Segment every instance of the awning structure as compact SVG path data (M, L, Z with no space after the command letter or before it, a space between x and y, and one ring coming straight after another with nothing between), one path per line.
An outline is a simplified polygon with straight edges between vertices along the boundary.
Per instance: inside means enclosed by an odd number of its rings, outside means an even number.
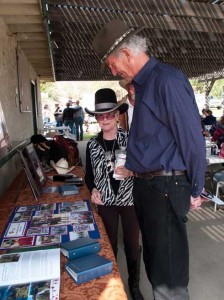
M14 37L18 45L23 51L39 77L41 80L50 81L54 80L53 74L54 74L50 55L50 51L44 17L42 13L42 6L41 1L37 0L0 0L0 18L2 18L6 25L8 29L8 35Z
M30 57L34 66L42 77L50 70L57 81L104 80L115 80L108 70L103 76L99 74L100 61L91 47L94 36L105 23L115 18L123 19L128 26L136 28L144 26L141 35L147 37L149 45L149 54L165 62L170 63L179 68L186 73L189 78L198 77L202 80L224 77L224 1L218 0L119 0L25 0L18 1L14 0L0 1L0 17L2 6L10 4L1 4L2 2L11 3L11 17L13 13L13 3L17 2L17 8L21 5L25 7L39 5L39 17L37 21L29 14L29 10L24 10L24 16L26 20L30 17L30 24L25 27L15 19L17 25L5 17L11 31L16 35L20 45ZM45 32L45 39L42 41L38 31L41 27ZM31 59L34 55L39 55L40 59L39 63ZM23 35L28 37L24 40L18 38ZM28 43L29 39L33 39L33 43ZM28 35L30 29L34 31ZM41 17L41 23L38 22Z

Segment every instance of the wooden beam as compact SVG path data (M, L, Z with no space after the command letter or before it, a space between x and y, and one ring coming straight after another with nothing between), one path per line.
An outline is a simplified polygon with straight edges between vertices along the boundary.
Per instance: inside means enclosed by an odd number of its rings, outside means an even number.
M37 74L41 74L41 76L46 75L51 76L52 74L52 70L51 69L47 70L39 69L35 69L35 70Z
M0 0L0 4L12 4L10 5L14 4L12 5L19 4L37 4L38 2L38 0Z
M31 63L34 68L37 69L45 69L43 70L48 69L52 69L52 67L50 63L46 64L48 63L41 63L41 61L38 63Z
M18 45L23 49L46 49L44 48L48 49L48 45L47 41L20 41L22 42L18 42Z
M50 60L50 58L40 58L42 59L34 57L32 58L31 58L28 60L32 63L30 64L35 63L39 63L40 61L43 62L48 63Z
M30 60L32 60L34 58L43 59L41 58L46 58L50 59L50 54L46 53L28 53L30 54L26 53L26 57Z
M30 15L28 16L35 15L41 15L41 13L40 8L38 4L13 4L15 5L9 4L0 4L0 16L15 15L19 16Z
M46 41L47 39L46 34L44 33L17 33L15 39L16 37L16 41Z
M23 50L26 55L33 55L31 54L36 55L40 55L38 54L43 55L45 55L43 54L48 55L49 55L49 51L48 48L42 49L26 49L28 48L24 49Z
M8 15L6 16L1 16L6 24L43 24L43 20L41 16L40 15L28 16L27 15L21 16L12 15Z
M35 32L45 32L45 28L44 28L43 24L10 24L9 26L8 24L9 31L12 33L18 33Z

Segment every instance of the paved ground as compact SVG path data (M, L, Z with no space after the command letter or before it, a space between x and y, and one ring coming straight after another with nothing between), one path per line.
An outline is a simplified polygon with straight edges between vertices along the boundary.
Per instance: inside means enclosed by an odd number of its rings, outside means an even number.
M219 210L214 214L212 203L204 203L202 209L195 211L190 211L189 216L188 214L189 221L187 226L190 246L190 281L189 288L191 300L223 300L224 298L223 292L224 288L224 210ZM122 277L129 299L131 299L128 291L127 282L127 274L125 258L123 250L122 237L122 231L120 228L119 235L119 242L118 263ZM153 300L153 298L150 284L146 276L143 263L142 261L141 272L141 280L140 284L141 290L144 296L145 300ZM85 152L86 142L79 142L79 149L85 167Z

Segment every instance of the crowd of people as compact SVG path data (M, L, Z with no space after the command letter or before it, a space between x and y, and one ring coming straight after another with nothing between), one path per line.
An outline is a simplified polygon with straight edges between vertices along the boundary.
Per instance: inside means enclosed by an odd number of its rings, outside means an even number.
M205 137L210 137L212 142L215 142L219 150L220 148L221 150L222 145L224 142L224 115L222 115L217 121L217 119L214 115L213 117L213 112L209 109L203 109L202 111L201 120L202 132Z
M63 109L59 103L55 103L54 118L56 123L56 127L67 126L71 129L70 130L71 134L76 135L76 140L78 141L82 141L83 139L83 133L84 115L84 111L79 101L73 102L71 100L66 103L66 107ZM43 113L43 122L45 123L49 123L50 121L50 114L51 112L49 107L47 104L44 106ZM60 128L58 132L63 132Z

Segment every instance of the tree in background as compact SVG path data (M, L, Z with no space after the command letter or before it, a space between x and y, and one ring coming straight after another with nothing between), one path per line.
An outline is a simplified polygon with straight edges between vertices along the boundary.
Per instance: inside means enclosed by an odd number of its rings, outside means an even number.
M223 94L224 90L224 79L218 79L220 80L216 80L214 84L210 93L210 96L212 96L216 98L221 98ZM195 91L199 92L200 93L205 93L205 82L199 82L195 79L190 80L190 81Z

